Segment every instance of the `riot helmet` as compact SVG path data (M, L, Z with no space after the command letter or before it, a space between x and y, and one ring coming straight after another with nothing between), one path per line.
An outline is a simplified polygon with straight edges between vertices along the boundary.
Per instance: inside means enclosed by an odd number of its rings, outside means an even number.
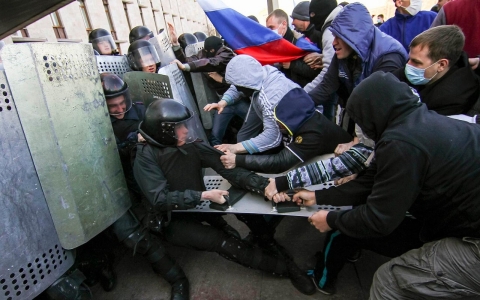
M183 50L185 50L186 46L192 44L194 44L198 42L197 38L192 34L188 33L183 33L185 34L181 34L178 38L178 41Z
M195 122L194 113L182 104L172 99L157 99L149 105L145 113L144 121L139 124L139 132L149 143L158 144L164 147L181 146L184 144L193 142L197 139L195 131Z
M219 37L213 36L211 36L207 38L204 43L204 50L206 54L206 56L210 58L215 56L217 52L223 45L223 41Z
M151 73L156 73L160 65L160 59L158 54L155 48L149 41L143 40L137 40L132 43L129 47L127 57L130 65L133 70L139 71L143 71Z
M207 35L205 33L201 32L196 32L192 34L197 38L198 42L202 42L206 40L204 39L207 39Z
M136 26L130 31L129 36L129 42L132 43L135 41L140 40L149 40L149 39L154 37L154 35L152 31L147 27L143 26Z
M124 115L130 110L132 106L132 102L129 95L128 90L128 85L118 76L114 74L110 73L101 73L100 75L102 86L105 96L108 110L110 115L118 119L123 119Z
M89 33L89 43L91 43L93 48L101 55L111 55L116 53L116 46L113 38L110 32L102 28L98 28Z

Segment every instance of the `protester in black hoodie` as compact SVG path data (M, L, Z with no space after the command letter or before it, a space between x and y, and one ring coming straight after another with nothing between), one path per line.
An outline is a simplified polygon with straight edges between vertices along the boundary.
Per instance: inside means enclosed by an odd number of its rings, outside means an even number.
M422 277L441 277L461 284L475 295L480 295L479 277L480 213L480 187L478 180L480 173L480 127L443 116L428 110L407 84L399 82L392 74L377 72L358 85L348 100L347 111L367 136L375 141L375 159L362 176L336 188L298 193L293 197L295 201L303 201L307 204L359 205L352 210L339 212L318 211L308 219L320 232L328 232L324 254L320 253L314 275L317 287L325 293L334 293L335 279L349 255L362 248L371 250L390 257L402 255L395 263L405 257L415 257L420 266L423 261L437 260L433 266L421 266ZM375 284L374 298L384 299L389 298L382 292L402 280L406 286L412 285L417 278L410 274L416 270L400 263L403 267L382 268L382 276L386 272L397 272L395 276L387 275L389 283L382 287L382 283ZM453 242L454 247L442 250L452 253L445 258L446 252L427 253L421 249L430 249L433 245L422 243L436 241L447 247ZM416 293L424 293L422 284L431 284L431 290L440 290L444 281L439 279L435 282L418 280ZM444 287L445 292L456 293L456 285L449 289ZM470 237L474 244L461 241L465 237ZM455 272L451 270L449 263L457 264ZM403 253L422 246L418 252ZM435 269L440 261L445 268ZM407 210L414 218L405 217ZM389 299L402 298L398 296Z

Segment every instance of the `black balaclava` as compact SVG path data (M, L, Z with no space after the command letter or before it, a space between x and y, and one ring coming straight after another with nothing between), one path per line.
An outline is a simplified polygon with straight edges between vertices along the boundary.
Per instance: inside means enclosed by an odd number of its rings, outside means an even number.
M310 22L314 24L316 29L320 32L328 16L337 6L337 0L311 0L309 9L310 15Z
M206 55L208 58L214 57L217 52L223 45L223 41L219 37L213 36L209 36L204 42L204 47Z

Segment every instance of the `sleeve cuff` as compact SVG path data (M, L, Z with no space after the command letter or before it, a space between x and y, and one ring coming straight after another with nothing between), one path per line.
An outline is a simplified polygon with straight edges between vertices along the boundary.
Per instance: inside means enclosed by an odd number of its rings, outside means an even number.
M221 100L223 100L227 103L227 107L229 105L232 105L234 101L231 96L227 95L224 95Z
M183 70L188 72L192 69L190 63L187 63L182 65L186 68Z
M247 150L249 154L252 154L260 152L259 150L254 143L249 140L248 140L241 143L243 147Z
M173 51L177 51L182 47L178 44L179 45L173 45L172 43L172 49Z
M326 220L329 227L333 229L337 229L335 224L338 216L338 213L332 211L328 213L327 216Z
M246 159L246 155L239 155L237 154L235 158L235 161L236 167L241 167L245 168Z
M290 185L289 187L287 176L280 176L275 178L275 182L277 190L278 191L283 191L288 190L290 189Z

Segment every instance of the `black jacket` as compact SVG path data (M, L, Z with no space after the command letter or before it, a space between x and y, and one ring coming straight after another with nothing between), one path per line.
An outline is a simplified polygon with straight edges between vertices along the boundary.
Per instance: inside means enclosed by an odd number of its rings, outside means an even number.
M311 68L303 61L303 57L290 62L290 69L282 69L282 71L285 75L289 79L298 84L303 88L306 85L315 79L317 75L321 72L321 69L316 70ZM289 27L287 30L283 38L295 45L297 41L297 37L296 39L293 32ZM321 44L321 37L320 39L320 46Z
M293 167L299 163L324 154L333 153L338 144L350 142L352 138L346 131L329 120L319 112L315 112L313 116L306 121L294 135L283 134L285 146L278 154L268 155L236 155L236 166L245 168L252 171L272 174L281 173Z
M411 84L406 77L404 67L393 72L392 73L401 81L416 89L419 92L422 102L426 104L429 109L443 115L448 115L463 114L467 113L477 100L480 94L480 81L471 68L468 62L468 57L464 51L461 56L457 61L444 76L430 84L418 86Z
M347 112L369 137L376 141L374 160L364 175L339 187L316 191L317 203L337 205L361 205L350 211L328 213L327 220L330 227L338 229L343 233L356 238L372 238L388 235L401 223L407 210L423 224L420 234L420 240L428 241L449 237L460 237L465 236L480 237L480 173L480 129L478 125L451 119L428 110L406 84L400 82L392 74L377 72L366 79L354 90L347 105Z
M203 50L198 52L197 55L194 55L187 58L181 48L175 52L176 57L183 63L187 63L190 67L190 72L203 72L203 74L207 79L208 85L213 89L220 95L223 95L227 90L231 86L224 81L220 83L216 81L205 73L212 72L217 72L224 78L227 65L234 56L235 58L235 53L230 48L223 46L216 52L215 56L211 58L207 58Z
M226 170L220 160L221 152L201 142L195 142L179 147L161 147L153 142L138 145L134 169L135 178L148 201L156 212L167 212L172 210L193 208L200 203L201 193L206 190L203 180L202 169L210 167L231 183L241 188L263 195L264 190L268 183L268 179L241 168Z

